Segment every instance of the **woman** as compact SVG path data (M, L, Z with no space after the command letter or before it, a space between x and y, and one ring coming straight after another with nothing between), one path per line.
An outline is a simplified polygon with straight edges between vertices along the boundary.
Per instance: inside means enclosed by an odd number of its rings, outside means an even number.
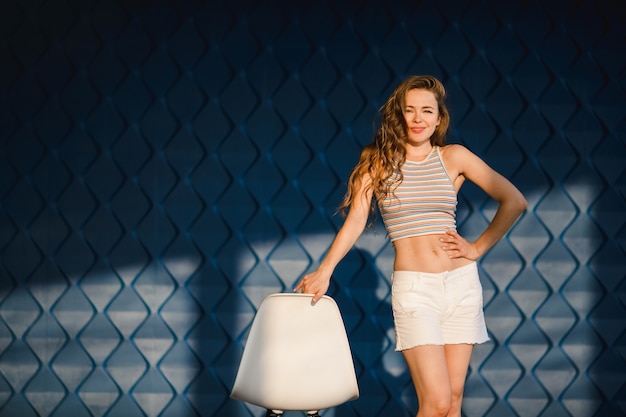
M364 148L348 182L347 192L340 208L348 213L329 250L316 271L304 276L294 289L313 295L313 303L327 292L333 270L354 244L365 228L377 204L395 251L392 285L392 306L396 336L396 350L401 351L407 363L419 402L418 417L435 416L460 417L464 385L474 344L488 341L483 312L482 288L478 278L476 261L503 237L526 208L526 200L514 185L462 145L445 145L450 119L445 103L445 90L441 82L431 76L411 76L399 85L381 109L381 125L372 142ZM458 191L466 179L476 184L500 205L487 229L471 243L457 233L455 217Z

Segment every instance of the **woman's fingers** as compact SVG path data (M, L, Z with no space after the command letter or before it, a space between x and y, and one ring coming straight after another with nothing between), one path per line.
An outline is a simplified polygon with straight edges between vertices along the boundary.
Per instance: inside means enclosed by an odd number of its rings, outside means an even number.
M441 248L447 253L450 258L466 258L472 260L477 260L480 255L474 243L468 241L455 231L450 230L446 232L446 237L441 238L442 245Z
M312 302L314 303L320 300L327 291L329 286L328 280L324 278L324 276L316 272L308 274L303 277L298 284L294 288L295 293L299 291L305 294L312 294L313 296Z
M470 243L455 231L449 230L446 233L446 237L439 239L443 243L442 248L447 253L450 258L455 258L468 257L470 250Z

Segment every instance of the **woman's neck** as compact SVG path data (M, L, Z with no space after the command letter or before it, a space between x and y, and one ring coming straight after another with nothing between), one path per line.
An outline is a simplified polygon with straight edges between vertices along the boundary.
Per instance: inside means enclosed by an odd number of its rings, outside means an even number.
M406 150L406 159L418 162L424 160L432 151L433 145L429 143L419 145L415 146L411 145L407 145Z

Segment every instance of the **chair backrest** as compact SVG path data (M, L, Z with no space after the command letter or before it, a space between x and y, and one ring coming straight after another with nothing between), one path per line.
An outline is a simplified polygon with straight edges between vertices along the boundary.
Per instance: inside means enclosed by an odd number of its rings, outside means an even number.
M270 295L263 300L254 318L231 394L232 398L273 410L296 410L305 411L327 409L357 398L359 393L353 361L344 324L336 303L331 297L324 296L313 306L311 302L312 296L298 293L281 293Z

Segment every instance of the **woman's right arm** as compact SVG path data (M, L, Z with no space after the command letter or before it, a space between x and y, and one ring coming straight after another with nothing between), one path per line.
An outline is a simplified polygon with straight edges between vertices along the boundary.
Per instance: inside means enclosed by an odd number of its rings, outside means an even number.
M332 243L329 250L320 264L317 270L304 276L294 289L294 291L302 291L302 293L313 294L312 302L315 303L327 292L332 274L337 265L345 256L355 243L364 230L369 216L370 206L372 198L372 191L369 185L371 183L369 175L365 175L360 184L345 220Z

